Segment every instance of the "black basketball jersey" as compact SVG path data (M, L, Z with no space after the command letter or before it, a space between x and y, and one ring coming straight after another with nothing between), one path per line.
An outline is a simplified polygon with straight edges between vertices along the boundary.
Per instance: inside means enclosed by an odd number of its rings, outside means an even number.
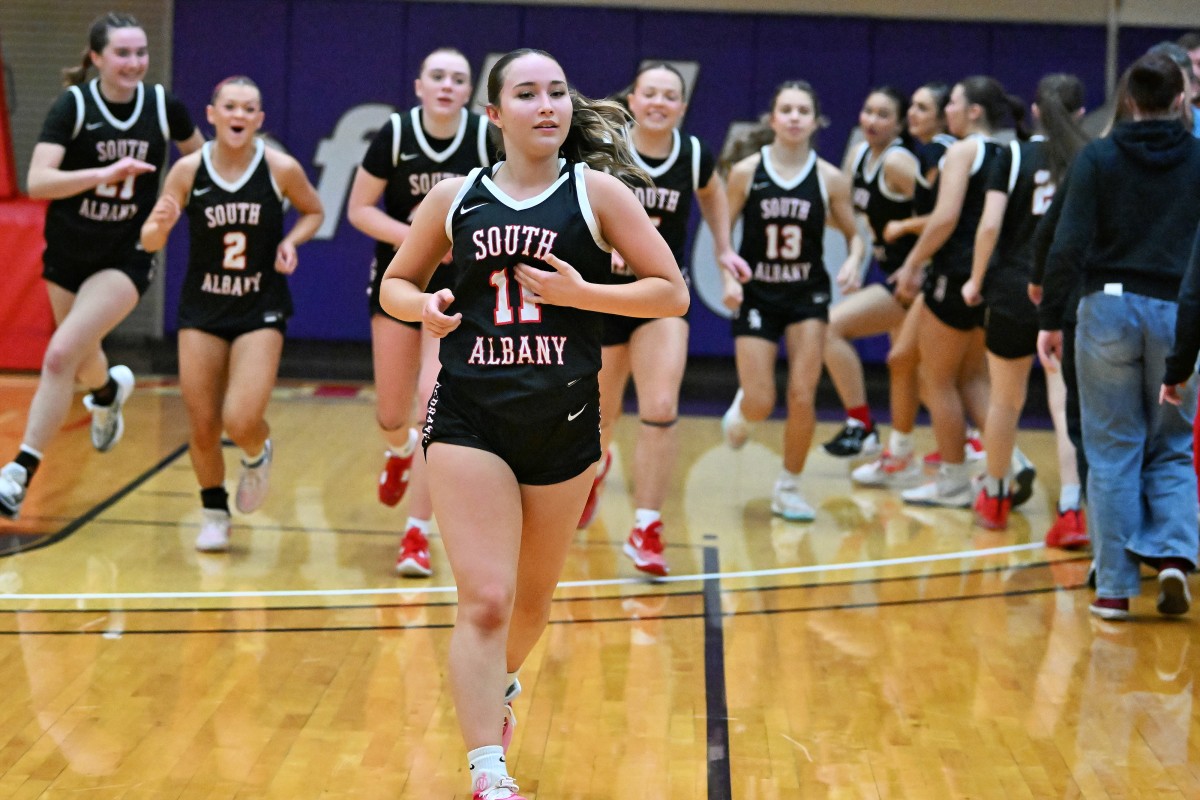
M209 328L252 328L286 319L293 311L286 276L275 271L276 250L283 237L283 202L281 193L271 175L265 152L265 144L259 139L253 160L241 177L230 183L218 176L211 162L212 141L205 144L185 211L189 220L190 252L179 311L179 327Z
M884 272L889 275L898 269L915 243L915 237L908 236L891 243L885 242L883 232L888 222L913 216L913 199L900 197L888 190L883 174L883 163L894 152L900 152L913 159L915 169L919 169L916 157L897 139L886 148L879 158L872 161L869 144L863 142L854 161L853 178L853 198L855 209L866 217L872 231L874 243L873 254L876 261Z
M690 216L693 193L701 186L703 161L711 165L712 159L698 139L693 136L684 137L675 129L671 153L663 160L649 159L632 148L632 136L630 142L635 162L650 175L654 182L653 187L633 187L634 192L672 251L686 281L690 282L684 259L688 221ZM636 279L627 268L621 272L614 274L614 281L629 282Z
M472 171L454 200L446 219L446 231L453 243L453 258L459 272L453 291L455 299L446 313L462 313L461 325L442 340L440 354L443 373L493 411L506 417L530 413L529 399L559 391L581 378L597 375L600 369L602 314L570 307L527 302L512 269L520 263L551 271L544 259L550 252L572 265L588 283L608 283L611 270L611 249L600 237L599 224L589 204L584 177L586 165L561 162L559 178L537 197L514 201L489 177L504 165Z
M752 268L752 278L744 287L744 302L761 307L787 309L800 305L828 302L831 283L823 262L823 239L828 201L827 192L819 173L817 156L814 151L798 175L787 182L773 169L769 157L769 145L760 150L760 162L755 170L742 213L742 239L739 252Z
M477 167L488 166L491 162L488 148L486 119L465 109L461 110L461 120L455 137L438 151L426 134L421 121L422 109L414 106L408 113L393 113L377 135L378 144L388 146L391 157L391 170L377 176L387 181L383 197L384 209L394 219L409 222L415 209L434 185L447 178L464 176ZM392 259L396 249L390 242L376 242L376 262L382 270Z
M940 274L948 275L969 276L972 266L975 236L982 213L993 164L1002 147L999 143L980 134L976 134L967 138L976 142L976 153L972 165L958 221L949 238L931 260L932 268ZM940 185L940 174L936 184Z
M1056 187L1051 176L1044 137L1036 136L1026 142L1014 141L1000 151L993 168L988 190L1005 192L1008 196L1002 227L985 279L984 290L985 299L993 309L1013 313L1027 313L1033 310L1026 293L1032 270L1034 232L1053 199Z
M936 177L931 183L926 176L931 170L939 169L946 150L958 140L949 134L941 133L935 135L931 141L921 146L917 154L919 163L916 185L914 189L914 210L916 215L923 216L931 213L936 201Z
M118 183L102 184L73 196L53 200L49 205L45 224L46 254L49 259L96 264L126 261L131 253L140 250L140 230L156 200L161 173L157 171L127 178ZM84 85L68 87L67 92L75 97L76 117L73 139L66 145L60 169L68 171L106 167L128 155L161 168L165 162L169 135L164 88L159 85L138 84L131 116L123 121L116 119L102 97L97 78Z

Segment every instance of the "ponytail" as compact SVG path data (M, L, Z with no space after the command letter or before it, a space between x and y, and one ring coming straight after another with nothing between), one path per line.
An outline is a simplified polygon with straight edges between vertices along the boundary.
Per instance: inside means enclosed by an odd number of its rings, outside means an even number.
M93 53L100 55L109 42L109 30L121 28L143 28L138 20L130 14L121 12L110 12L93 21L89 29L88 38L88 46L82 51L81 62L78 66L68 67L61 70L64 87L83 84L86 80L88 71L92 66L91 57Z
M1055 73L1043 77L1037 86L1036 101L1042 127L1047 136L1046 150L1053 182L1060 183L1072 161L1089 140L1077 117L1077 113L1083 108L1085 91L1082 82L1074 75Z
M1011 119L1018 138L1024 140L1029 138L1030 133L1025 123L1025 105L1021 98L1007 93L1002 84L988 76L973 76L964 79L957 84L961 87L968 103L980 106L984 113L986 124L992 130L999 128L1007 115Z

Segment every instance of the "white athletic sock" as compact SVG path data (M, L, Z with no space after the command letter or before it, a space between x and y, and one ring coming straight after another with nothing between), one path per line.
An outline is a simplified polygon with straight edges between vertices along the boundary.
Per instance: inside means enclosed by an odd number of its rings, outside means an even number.
M888 450L894 456L905 456L909 455L913 452L912 433L903 433L894 429L889 433L889 439Z
M472 784L473 788L479 785L479 778L482 774L487 776L486 786L494 785L500 777L508 776L502 745L496 744L473 749L467 754Z
M644 530L652 524L661 519L661 513L657 510L639 508L635 510L635 526L639 529Z
M405 444L396 455L402 458L407 458L413 453L419 439L418 433L416 428L410 428L408 438Z
M504 699L506 703L511 703L520 693L522 688L518 679L519 667L518 670L513 671L506 674L506 689Z
M1081 500L1081 488L1080 484L1065 484L1061 486L1058 507L1060 512L1079 509Z
M423 536L428 536L431 523L430 519L421 519L414 517L409 517L405 526L405 530L407 530L414 527L418 529Z

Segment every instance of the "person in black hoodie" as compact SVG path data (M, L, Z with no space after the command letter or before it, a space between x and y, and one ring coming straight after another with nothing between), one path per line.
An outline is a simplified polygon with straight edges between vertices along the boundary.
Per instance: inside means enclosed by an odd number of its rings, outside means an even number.
M1160 386L1175 327L1180 286L1200 217L1200 145L1178 121L1178 106L1185 101L1181 72L1168 57L1156 54L1141 57L1126 74L1132 120L1115 125L1112 135L1085 146L1070 171L1070 188L1046 268L1043 304L1040 308L1039 354L1044 358L1060 356L1063 306L1074 285L1081 281L1083 295L1078 308L1076 351L1084 441L1089 463L1088 486L1096 560L1097 597L1091 605L1092 614L1105 619L1128 619L1130 599L1140 593L1139 566L1144 563L1158 570L1158 612L1165 614L1185 614L1191 604L1185 574L1194 568L1198 549L1196 476L1191 467L1191 431L1196 402L1194 386L1180 393L1180 406L1159 404Z

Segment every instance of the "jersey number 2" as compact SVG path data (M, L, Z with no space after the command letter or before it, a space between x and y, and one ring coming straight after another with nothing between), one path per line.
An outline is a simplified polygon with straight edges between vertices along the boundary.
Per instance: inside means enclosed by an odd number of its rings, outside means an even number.
M492 273L490 277L490 283L496 290L496 305L494 311L494 322L497 326L510 324L514 321L512 308L508 291L509 278L507 268ZM525 287L519 287L521 294L521 306L519 310L519 321L523 323L541 322L541 312L540 305L530 300Z
M238 231L226 232L223 239L224 251L223 268L234 270L243 270L246 266L246 257L245 253L247 244L246 233Z

